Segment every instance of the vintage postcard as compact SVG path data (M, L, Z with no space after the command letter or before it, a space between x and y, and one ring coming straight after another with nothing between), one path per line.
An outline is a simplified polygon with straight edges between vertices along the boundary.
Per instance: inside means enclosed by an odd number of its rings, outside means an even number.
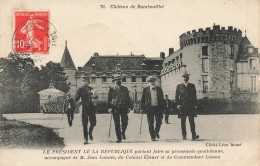
M260 164L260 137L259 128L260 98L259 93L260 89L259 18L259 0L174 0L170 1L164 0L92 0L80 1L36 0L12 1L0 0L0 165L7 166L22 165L134 165L215 165L256 166Z

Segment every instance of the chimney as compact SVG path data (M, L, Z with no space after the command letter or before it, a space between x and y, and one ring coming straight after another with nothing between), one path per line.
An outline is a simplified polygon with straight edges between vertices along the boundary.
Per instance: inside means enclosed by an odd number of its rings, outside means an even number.
M160 53L160 58L163 59L165 59L165 53L163 52Z
M170 55L174 52L174 48L169 48L169 55Z

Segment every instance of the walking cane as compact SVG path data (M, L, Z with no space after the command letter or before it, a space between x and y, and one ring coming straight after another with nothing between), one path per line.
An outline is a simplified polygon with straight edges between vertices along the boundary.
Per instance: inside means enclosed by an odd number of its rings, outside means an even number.
M65 98L63 105L63 113L60 123L60 127L61 125L61 121L62 123L63 117L65 112L64 107L66 100Z
M143 112L142 113L141 118L140 130L140 134L141 136L141 132L142 124Z
M111 112L110 125L109 130L109 134L108 138L110 138L111 125L113 116L112 114L112 110Z

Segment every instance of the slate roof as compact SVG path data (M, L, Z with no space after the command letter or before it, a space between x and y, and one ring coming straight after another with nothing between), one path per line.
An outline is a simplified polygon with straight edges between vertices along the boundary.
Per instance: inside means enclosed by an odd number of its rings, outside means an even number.
M68 69L75 69L76 71L76 68L70 54L68 49L67 46L67 42L66 40L65 48L61 62L62 63L60 63L63 68Z
M244 38L243 36L241 43L239 47L238 55L236 61L236 62L246 60L250 57L255 57L259 56L258 53L257 49L253 47L253 46L246 36ZM254 49L253 53L248 53L248 47L252 47Z
M121 70L142 70L142 64L144 63L146 66L146 70L156 70L155 65L159 65L159 70L161 65L162 65L163 59L155 58L147 58L143 55L112 55L108 56L98 55L99 56L94 56L90 58L88 62L82 67L81 71L91 71L91 66L95 65L96 67L96 72L109 71L114 71L118 68L115 68L120 65Z

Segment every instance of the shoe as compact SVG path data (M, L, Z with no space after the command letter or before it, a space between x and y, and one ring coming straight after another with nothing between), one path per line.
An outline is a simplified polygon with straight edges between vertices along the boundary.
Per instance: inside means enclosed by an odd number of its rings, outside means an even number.
M186 137L183 137L183 140L186 140Z
M156 137L156 138L160 139L159 133L157 132L155 133Z
M199 135L197 135L191 139L193 140L193 141L198 139L199 137Z
M171 124L168 122L166 122L166 124Z
M123 141L121 140L117 140L116 143L121 143Z
M156 141L156 139L154 138L151 139L152 141Z
M89 133L89 137L92 142L93 140L93 138L92 133Z
M73 126L71 125L70 123L69 127Z
M89 141L85 140L84 145L88 144L88 142Z
M126 140L126 137L124 133L122 133L122 139Z

